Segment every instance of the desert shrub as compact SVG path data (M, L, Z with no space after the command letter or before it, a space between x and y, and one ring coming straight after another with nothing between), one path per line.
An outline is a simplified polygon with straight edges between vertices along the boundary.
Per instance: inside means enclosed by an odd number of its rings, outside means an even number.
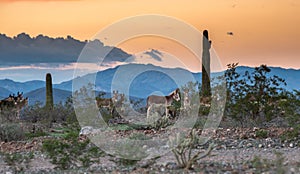
M35 104L24 109L21 114L21 118L25 121L32 123L43 123L48 125L48 127L52 127L52 123L57 123L72 124L77 123L77 119L72 105L72 99L68 98L65 104L60 103L55 105L51 108L44 107L42 103L40 102L36 102Z
M23 153L17 152L15 153L4 153L3 155L3 159L5 162L7 164L13 168L14 172L19 173L19 172L23 172L30 167L29 164L31 160L32 160L34 156L33 152L27 152Z
M170 137L168 144L170 146L179 166L179 167L187 169L192 169L192 165L196 163L199 160L204 158L210 154L214 147L214 145L210 144L208 148L205 152L199 151L193 154L192 153L193 147L194 149L196 145L204 145L198 137L194 128L192 131L191 129L190 135L186 137L185 136L178 133L176 137Z
M286 118L290 125L290 126L297 127L300 123L300 91L295 90L292 92L287 92L283 95L281 97L277 104L279 108L279 109L277 112L281 114L282 116Z
M49 134L43 131L37 131L35 132L29 132L25 133L26 138L30 139L36 137L41 137L46 136Z
M201 116L208 115L210 111L210 106L200 105L199 110L199 115Z
M3 124L1 125L0 126L0 140L3 141L7 142L12 141L20 141L25 139L25 134L22 127L18 124Z
M17 112L14 110L7 108L6 109L5 107L1 109L0 112L0 122L3 123L11 123L16 121L17 119Z
M256 137L261 138L267 138L268 136L268 131L266 130L259 130L255 132Z
M253 72L245 71L245 74L239 74L236 70L238 64L230 64L227 69L225 73L225 80L226 78L228 92L227 93L228 98L227 99L226 110L226 115L240 121L241 125L244 126L244 120L250 119L254 120L265 121L270 121L277 114L273 112L278 110L278 104L277 102L280 98L284 91L282 87L286 85L285 80L275 75L271 77L269 74L271 69L264 65L255 68Z
M75 168L83 166L84 167L89 167L93 162L98 160L100 156L102 156L103 152L99 150L96 146L90 144L88 140L82 141L78 141L78 134L79 134L78 130L74 130L67 133L67 134L64 138L54 139L45 140L43 143L42 150L47 153L47 154L50 158L52 163L56 165L57 165L58 168L63 169Z
M294 128L283 133L280 137L280 138L282 141L287 140L292 140L292 139L300 137L300 125L296 126L294 126Z
M123 158L116 158L111 160L114 162L119 166L127 168L133 166L137 164L139 160L135 160Z
M107 123L108 123L110 119L113 119L113 117L109 109L100 107L99 110L100 113L103 120Z
M251 165L255 168L257 173L265 173L265 172L269 173L273 173L282 174L287 173L288 169L284 164L285 157L284 157L282 153L278 152L275 151L274 153L276 157L274 160L266 159L262 159L261 157L257 156L256 156L251 160L249 161Z

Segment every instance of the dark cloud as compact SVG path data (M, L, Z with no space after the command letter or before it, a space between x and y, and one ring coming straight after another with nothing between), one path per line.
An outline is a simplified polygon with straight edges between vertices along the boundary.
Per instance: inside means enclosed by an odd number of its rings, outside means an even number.
M150 57L158 61L162 61L162 58L161 57L163 56L161 52L157 50L153 49L150 50L152 51L148 51L143 54L146 54L150 56Z
M84 61L91 62L95 62L95 60L99 61L99 57L103 58L105 56L104 62L117 61L124 62L128 57L132 56L122 50L114 47L104 46L102 42L98 40L88 41L81 41L77 40L70 36L67 36L67 38L51 38L47 36L39 35L36 37L30 37L27 33L22 33L12 38L7 36L3 34L0 34L0 64L11 65L18 65L42 63L71 63L76 62L78 58L84 47L86 48L83 55L87 55L90 59Z

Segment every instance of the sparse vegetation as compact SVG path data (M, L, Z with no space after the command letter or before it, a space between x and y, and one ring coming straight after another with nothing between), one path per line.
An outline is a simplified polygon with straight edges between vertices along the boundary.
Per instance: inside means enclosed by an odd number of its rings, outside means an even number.
M192 151L196 145L204 145L197 136L195 129L193 129L190 133L189 137L185 137L182 135L178 133L176 137L170 138L169 142L169 146L172 147L172 151L175 156L175 157L180 168L191 169L192 167L197 161L206 157L210 154L213 149L214 145L210 144L208 148L205 152L200 151L200 150L194 153Z
M262 159L261 157L257 156L254 157L250 162L254 168L255 168L257 173L263 173L271 170L272 172L270 173L274 173L273 172L277 174L283 174L287 173L287 169L284 164L284 157L282 153L278 152L275 151L274 153L276 157L274 160L266 159Z
M4 158L4 160L9 166L13 167L16 172L20 172L24 171L29 168L29 164L31 160L32 160L34 156L33 152L30 152L26 153L7 153L3 154Z
M15 123L13 124L1 124L0 127L0 141L8 142L11 141L20 141L25 139L25 135L24 131L20 125Z
M81 166L86 167L90 166L94 161L95 160L99 160L98 158L103 155L102 151L100 151L97 147L93 146L90 145L88 140L82 142L78 141L78 136L79 132L76 130L72 130L72 131L68 133L62 138L55 139L45 140L42 147L43 151L47 153L47 154L50 158L52 163L57 165L57 167L61 169L76 168Z
M189 135L179 134L169 140L168 145L172 151L177 164L170 162L163 166L150 164L154 166L145 165L147 169L162 172L168 169L171 173L187 169L194 169L196 173L201 170L206 171L204 166L208 164L207 168L216 167L216 162L206 162L202 159L209 156L216 147L216 151L230 148L235 149L242 148L253 149L283 148L293 150L299 148L300 120L300 92L296 90L292 92L285 91L282 87L285 82L280 77L268 75L269 71L268 67L263 65L254 69L254 71L239 75L236 70L237 64L231 64L226 72L227 89L228 99L224 120L229 119L238 122L237 126L247 127L251 126L260 127L256 129L249 128L250 132L239 132L234 123L228 121L226 129L219 129L222 133L218 135L216 139L209 141L209 147L197 136L196 131L203 129L209 114L215 108L210 101L206 103L199 99L201 85L191 82L182 87L181 91L188 89L191 104L201 102L197 121ZM26 145L30 148L26 153L13 151L19 148L19 145L9 149L13 152L1 152L0 155L9 166L17 172L22 172L27 170L30 163L35 156L31 147L40 144L40 153L46 154L46 158L60 170L67 170L88 169L93 172L92 165L102 163L102 156L107 155L86 138L78 137L80 127L74 111L72 98L68 98L66 103L53 105L50 110L41 103L37 103L22 110L21 115L22 121L11 119L16 116L7 110L2 110L0 114L2 123L0 127L0 141L6 145L14 141L32 141ZM178 118L173 119L164 116L165 108L163 105L160 112L155 110L151 116L151 125L142 125L124 122L120 123L116 122L109 125L110 130L120 134L127 141L116 146L114 155L109 159L116 163L118 168L100 172L109 172L115 170L124 172L133 171L141 165L140 160L148 156L143 146L136 148L133 142L150 140L160 132L167 131L166 127L174 125ZM235 172L235 166L248 165L246 169L238 168L243 172L248 170L260 173L264 172L287 173L286 161L282 154L276 152L276 157L272 161L257 156L250 161L236 161L237 164L230 164L232 168L230 171ZM179 114L184 118L190 116L191 109L195 105L188 105L185 109L182 101L173 103L169 108L176 118ZM105 123L110 123L111 119L120 116L104 107L99 107L99 111ZM87 97L87 104L95 104L95 99L89 98L92 85L80 90L75 97ZM87 118L86 124L91 123L99 126L100 122L96 117ZM141 107L142 101L131 102L137 110ZM212 85L213 90L220 87ZM275 132L273 127L280 127ZM231 138L232 132L237 135ZM98 97L103 97L103 92ZM218 146L213 145L216 141ZM225 171L224 168L218 171Z
M260 130L256 131L256 137L261 138L267 138L268 136L268 131L266 130Z

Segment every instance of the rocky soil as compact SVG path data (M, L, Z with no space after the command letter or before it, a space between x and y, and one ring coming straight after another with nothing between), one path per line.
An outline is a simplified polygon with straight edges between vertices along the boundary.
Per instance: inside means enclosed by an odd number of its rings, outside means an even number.
M220 128L216 131L214 137L208 142L217 145L210 155L193 166L194 170L184 170L178 168L174 155L170 152L163 156L155 160L145 160L139 161L135 164L131 165L125 165L113 157L107 155L100 158L99 162L93 164L87 168L77 168L66 170L57 170L55 165L51 164L50 160L41 150L43 141L50 137L38 137L31 140L20 142L0 142L0 173L54 173L144 173L227 173L225 174L234 173L300 173L300 137L293 138L289 140L284 140L283 136L292 129L286 128L277 128L273 127L264 129L256 128L228 128L224 129ZM16 153L30 157L30 159L25 159L17 163L12 160L7 160L7 155ZM205 150L208 146L201 146L193 151ZM154 131L147 131L151 134ZM200 135L201 130L197 131Z

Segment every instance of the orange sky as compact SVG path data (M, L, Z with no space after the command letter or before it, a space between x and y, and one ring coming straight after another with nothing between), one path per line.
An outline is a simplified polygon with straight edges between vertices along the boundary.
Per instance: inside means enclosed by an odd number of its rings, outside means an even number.
M195 27L199 30L208 29L213 42L213 46L223 65L234 62L239 62L243 65L256 66L262 64L273 66L289 67L299 69L300 65L300 2L296 0L212 0L132 0L64 0L60 1L56 0L2 0L0 3L0 33L4 33L10 36L14 36L22 32L25 32L33 36L42 34L54 37L70 35L81 40L89 39L105 27L117 21L130 16L146 14L157 14L171 16L188 23ZM119 46L129 53L135 53L145 49L154 48L158 49L165 46L166 42L156 39L150 42L148 38L141 38L119 45ZM168 42L168 50L163 50L175 54L179 51L177 45ZM225 33L231 31L235 34L231 37ZM180 54L185 54L183 50Z

